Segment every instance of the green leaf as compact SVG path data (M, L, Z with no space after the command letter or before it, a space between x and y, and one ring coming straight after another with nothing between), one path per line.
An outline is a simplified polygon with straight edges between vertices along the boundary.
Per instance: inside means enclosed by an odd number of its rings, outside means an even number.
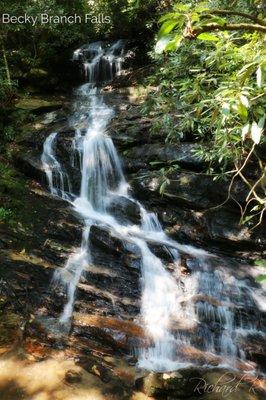
M196 37L198 38L196 39L207 41L219 41L219 38L216 36L212 34L208 33L202 33Z
M164 192L166 188L169 183L168 179L167 181L166 179L161 185L159 191L160 194L162 195Z
M159 19L159 23L161 23L167 20L174 19L179 15L176 13L168 13L166 14L165 14Z
M182 11L184 12L189 10L190 8L190 4L185 4L187 5L183 4L179 3L180 4L175 4L174 6L174 10L178 11Z
M262 282L266 280L266 274L263 274L258 276L257 275L256 280L258 282Z
M195 10L199 13L205 12L206 11L210 11L209 9L208 2L201 2L196 6Z
M169 34L175 27L178 23L179 22L175 19L171 19L166 21L165 21L161 27L158 33L158 38L161 38Z
M260 266L266 268L266 260L262 259L258 259L255 261L255 265L258 266Z
M181 35L176 35L174 39L168 42L168 43L165 48L166 51L173 51L177 49L180 45L183 38L183 36Z
M192 22L198 22L200 19L199 14L194 12L193 12L190 17Z
M244 103L240 102L239 102L237 106L237 111L240 117L244 119L244 121L247 117L248 116L248 112L246 106L242 104Z
M164 163L161 161L153 161L148 163L152 166L155 165L160 165Z
M262 116L258 122L258 125L259 129L263 130L264 128L266 116L266 114L264 114L263 117Z
M244 218L243 219L241 223L244 224L245 224L254 218L254 215L249 215Z
M208 19L208 23L217 23L221 25L225 25L227 22L226 20L220 17L214 16L212 16L212 17Z

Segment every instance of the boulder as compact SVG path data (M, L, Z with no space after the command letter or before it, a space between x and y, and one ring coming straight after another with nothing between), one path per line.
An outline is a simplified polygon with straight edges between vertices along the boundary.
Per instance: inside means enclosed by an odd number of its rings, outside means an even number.
M166 373L162 373L152 372L142 377L137 379L135 383L136 389L140 390L147 395L156 398L154 399L167 398L171 398L171 396L178 399L189 398L194 395L194 391L196 384L193 385L192 378L200 379L202 375L200 369L191 368L184 369L174 372Z
M27 176L43 183L44 185L46 182L46 174L43 168L40 155L39 152L32 150L21 149L15 154L14 155L14 161L17 168Z
M119 120L114 120L109 129L108 132L112 139L115 145L118 148L123 151L124 150L130 149L135 146L141 144L147 143L149 141L149 137L147 133L151 126L151 120L147 118L142 117L137 119L138 120L127 119L123 121Z
M67 370L65 374L65 380L66 382L71 384L76 383L78 383L82 381L82 373L79 371L71 370Z
M229 182L221 181L214 181L212 176L202 173L195 173L188 171L179 171L170 175L163 191L164 203L173 202L178 206L182 206L198 210L205 209L219 205L226 200L228 191ZM132 183L133 188L138 197L144 198L148 195L159 198L160 202L162 202L162 196L160 193L162 182L157 173L149 173L143 174L143 177L136 176ZM247 194L247 189L241 181L236 181L232 189L232 194L236 199L237 201L242 202Z
M229 370L218 368L214 368L205 370L201 368L187 367L189 368L181 369L175 372L165 373L157 373L153 372L136 380L135 384L137 389L148 395L158 399L165 398L173 400L176 399L194 399L199 398L209 400L222 400L225 398L231 400L236 400L240 399L247 400L262 400L265 393L265 382L263 379L242 374Z
M122 255L124 250L124 245L122 241L111 235L108 229L100 226L93 225L90 230L90 235L89 237L91 244L101 249L103 252L115 255Z
M145 334L140 326L124 317L122 320L111 316L90 315L83 313L76 313L74 316L75 333L81 337L89 337L91 341L92 339L110 347L113 351L130 353L133 348L138 348L140 341L144 342L145 338Z
M138 203L124 196L114 196L109 204L107 209L119 222L123 224L127 223L140 224L141 220L141 216L140 209Z
M174 163L182 167L197 171L202 170L205 164L202 159L195 154L200 145L193 143L166 144L158 143L151 143L129 149L124 155L124 163L126 170L130 171L142 168L147 168L152 169L160 164L162 165L170 163Z
M216 209L202 211L186 209L177 206L165 207L161 213L162 218L162 222L168 233L172 238L178 241L193 242L210 250L210 245L213 249L227 253L238 252L239 254L247 250L251 250L263 251L266 243L263 233L265 226L264 222L251 232L246 225L239 225L240 215L238 210L224 206Z
M31 111L36 113L42 113L51 111L59 109L63 106L63 101L60 99L45 99L37 97L30 97L32 98L25 99L25 98L18 101L15 105L15 107L19 109Z
M92 263L83 277L87 280L80 287L83 293L79 300L81 300L80 309L84 308L83 299L89 299L93 300L99 309L103 309L105 313L114 313L114 303L116 311L122 315L127 314L135 317L139 311L139 300L141 296L140 279L140 261L132 251L121 240L111 236L107 229L97 226L92 226L90 232L90 250Z
M249 360L256 362L264 373L266 372L266 341L265 336L262 335L258 333L256 333L245 336L244 335L241 339L241 346L245 351ZM259 315L258 318L259 320Z

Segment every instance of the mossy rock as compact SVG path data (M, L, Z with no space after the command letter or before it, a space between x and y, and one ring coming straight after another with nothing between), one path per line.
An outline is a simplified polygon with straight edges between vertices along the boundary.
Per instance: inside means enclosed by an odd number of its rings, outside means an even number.
M54 99L49 100L35 97L31 97L31 98L24 99L26 98L20 100L16 103L15 107L19 109L38 112L46 112L54 110L59 109L63 106L63 102L62 100Z
M27 77L40 78L46 77L48 76L48 72L46 70L38 68L34 68L30 70L27 76Z

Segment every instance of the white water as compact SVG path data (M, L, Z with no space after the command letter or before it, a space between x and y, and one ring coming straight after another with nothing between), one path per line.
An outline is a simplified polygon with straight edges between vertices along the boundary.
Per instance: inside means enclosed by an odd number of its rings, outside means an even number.
M103 80L110 81L116 74L120 74L124 53L122 41L118 41L113 46L106 48L99 42L82 47L74 52L74 59L83 61L85 75L89 82L81 86L76 92L76 99L73 106L74 111L69 124L75 128L75 134L70 151L70 162L73 167L78 167L81 173L80 194L75 197L71 192L68 177L55 155L56 133L52 133L45 141L42 158L43 166L47 176L50 192L70 202L84 221L84 228L81 246L69 258L64 268L57 270L55 278L64 284L67 294L67 302L60 317L60 322L66 325L70 324L75 302L75 292L84 270L89 268L91 260L89 241L90 228L92 224L99 224L109 229L110 234L137 247L142 261L142 279L141 320L151 344L139 350L139 366L151 370L165 371L175 369L187 363L186 357L180 357L177 352L185 345L190 345L205 351L221 355L223 362L234 366L237 358L246 357L238 346L238 334L244 335L253 330L257 333L256 320L247 322L236 316L235 307L247 308L254 303L251 289L247 290L248 284L231 276L229 272L222 268L218 271L208 266L208 260L212 256L204 251L188 245L182 245L168 238L164 232L155 213L148 213L143 206L137 202L141 210L141 225L120 224L106 209L114 196L120 195L134 201L128 194L129 186L123 174L120 161L113 143L107 132L108 124L114 114L113 109L106 105L98 87ZM161 244L171 258L175 269L172 273L167 270L161 259L156 256L148 245ZM185 277L180 272L180 253L185 253L192 259L197 259L196 267ZM204 300L194 301L197 295L205 296Z
M58 161L55 156L55 149L54 151L56 136L57 138L57 133L51 133L47 138L44 143L42 156L41 159L43 167L47 177L50 192L54 195L61 197L66 200L69 200L69 195L71 191L69 179L67 175L63 170L60 163Z

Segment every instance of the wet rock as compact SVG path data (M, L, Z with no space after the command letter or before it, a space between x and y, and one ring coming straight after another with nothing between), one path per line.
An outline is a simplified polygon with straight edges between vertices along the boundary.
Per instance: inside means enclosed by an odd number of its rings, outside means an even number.
M69 128L67 129L61 129L58 133L56 142L57 148L57 154L63 159L69 162L70 153L72 144L72 141L75 135L75 130Z
M164 396L175 396L175 398L188 398L194 395L194 390L196 385L193 385L192 379L195 378L196 379L201 377L201 370L193 368L187 368L189 369L180 370L176 372L168 373L159 373L153 372L141 378L137 379L135 384L136 388L144 393L149 396L157 398L164 398Z
M151 373L137 380L135 384L137 389L156 399L166 398L169 399L190 399L199 398L209 400L221 400L225 398L232 400L237 400L240 398L246 400L259 399L263 399L264 393L264 384L261 379L254 378L239 374L229 370L216 368L207 370L188 367L189 368L179 370L175 372L165 373Z
M75 325L96 327L108 330L119 331L117 332L122 332L127 335L133 337L144 338L145 334L142 327L136 323L132 321L128 321L119 319L114 317L110 317L97 315L91 315L80 313L75 313L74 316Z
M173 260L173 256L170 249L165 246L158 244L149 244L149 247L154 254L165 262L167 263L171 263Z
M141 220L141 216L140 209L139 205L134 201L133 201L126 197L122 196L117 196L112 199L112 200L107 209L112 214L113 214L120 223L127 223L140 224Z
M255 334L251 335L247 335L246 337L242 337L241 340L241 348L246 352L247 356L248 359L257 363L260 367L261 371L266 372L266 340L264 336L259 334Z
M240 225L239 220L239 211L238 213L233 210L228 209L224 208L218 208L220 209L206 211L204 214L204 218L206 225L206 230L211 238L217 242L230 241L232 244L235 243L235 246L243 246L252 247L263 248L266 244L266 239L263 233L266 226L264 220L262 223L257 229L252 231L245 225Z
M164 388L163 379L162 381L162 376L163 375L152 372L145 376L137 379L135 383L135 386L137 390L141 390L141 391L149 396L154 396L159 395L163 393L165 393Z
M60 216L56 221L52 219L49 220L47 226L47 232L49 232L49 237L55 239L59 240L61 242L65 243L78 245L80 242L82 237L82 233L83 225L81 220L74 213L71 207L66 206L65 203L62 202L65 207L62 206Z
M100 348L106 349L113 354L129 354L131 349L130 342L131 341L127 341L126 335L115 331L93 327L88 326L86 329L78 327L73 330L74 335L80 338L86 338L95 343ZM91 347L89 344L87 348Z
M199 145L192 143L169 144L152 143L129 149L124 156L124 163L126 170L132 171L142 168L146 168L153 169L153 166L158 168L159 164L163 165L170 162L192 170L201 170L204 166L204 161L194 154L199 147Z
M247 225L239 225L240 215L239 207L231 201L229 201L221 207L217 207L226 200L228 191L228 182L213 182L212 177L204 174L197 174L186 171L175 174L175 179L169 179L169 183L166 185L164 193L160 195L160 187L162 183L156 175L150 172L149 176L145 175L141 178L134 179L131 184L136 197L145 204L146 207L159 215L161 223L168 233L175 240L189 243L193 242L208 249L210 245L219 251L228 253L237 252L240 254L248 250L256 250L260 253L265 247L265 236L263 233L266 221L262 221L261 225L251 231ZM232 194L240 204L246 196L246 189L241 182L236 182L232 189Z
M40 154L31 150L29 151L21 150L20 152L16 154L14 158L15 164L19 169L22 172L28 177L38 180L40 182L45 183L46 181L46 175L42 165Z
M65 381L68 383L72 384L74 383L78 383L82 381L82 373L78 371L72 370L67 370L65 374Z
M122 241L111 235L108 229L103 227L93 225L90 230L90 234L89 238L91 243L99 248L101 248L104 252L108 254L109 253L117 255L119 255L123 254L124 246Z
M201 246L212 246L213 249L227 253L235 252L240 253L246 250L256 249L258 251L262 251L265 246L265 241L263 233L265 227L265 223L251 231L244 225L239 225L239 214L237 210L223 207L212 210L201 211L189 210L175 207L171 207L171 209L167 208L161 213L163 223L166 228L169 235L174 239L180 241L193 242Z
M129 320L120 320L114 317L108 316L108 317L97 315L90 315L82 313L77 313L74 315L75 333L82 337L86 337L95 340L105 346L108 345L115 352L123 352L130 353L134 347L135 348L139 346L140 341L144 341L145 335L141 327Z
M113 377L108 368L107 368L103 365L95 362L95 359L90 359L87 357L78 357L78 358L75 362L76 364L80 366L86 371L94 375L99 377L103 382L110 382L110 381Z
M84 283L80 283L78 293L76 304L76 309L91 312L96 308L101 314L108 315L113 315L114 313L121 316L135 317L139 311L139 299L141 295L140 286L140 268L135 266L137 261L135 255L128 250L122 241L110 235L110 233L107 229L97 226L92 226L90 234L90 249L92 262L83 275Z
M225 398L232 400L254 400L252 399L261 400L265 397L265 391L266 387L263 378L254 377L237 373L229 370L221 369L206 370L200 379L195 379L194 382L195 383L194 390L195 395L200 397L205 400L221 400Z
M47 99L36 97L31 97L28 99L22 99L17 102L15 106L15 107L19 109L32 111L41 113L46 112L52 111L61 108L63 105L63 101L59 99Z
M136 145L145 143L148 139L145 135L151 127L151 120L143 117L138 119L137 121L132 120L116 121L111 124L109 133L114 143L120 150L124 150L129 149Z
M197 210L201 209L205 209L219 205L226 200L227 196L229 182L215 181L214 182L211 176L204 174L182 171L171 175L163 191L164 202L173 202L178 206L192 208ZM148 195L161 197L160 190L162 182L156 174L151 173L141 179L137 177L132 183L134 189L137 195L143 197ZM247 193L247 190L241 182L236 182L232 190L232 194L239 202L243 201L244 197Z

